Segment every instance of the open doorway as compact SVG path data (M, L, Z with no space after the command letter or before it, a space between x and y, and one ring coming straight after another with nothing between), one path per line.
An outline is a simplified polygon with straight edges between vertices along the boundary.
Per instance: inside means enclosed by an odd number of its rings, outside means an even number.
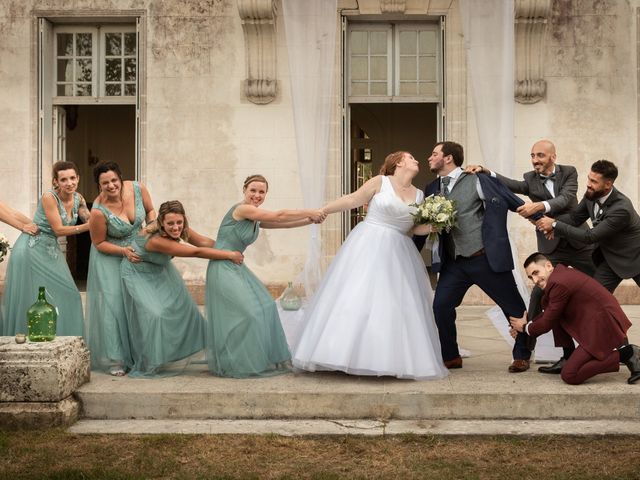
M78 190L85 198L90 209L98 193L98 188L93 177L93 169L99 162L114 161L118 163L125 179L135 179L135 105L65 105L57 106L59 122L58 131L58 141L65 144L57 148L63 150L65 159L76 163L80 171L80 185ZM86 282L91 241L88 232L80 235L67 237L67 259L72 275L80 287Z
M362 103L350 105L351 159L351 168L350 191L355 191L371 177L377 175L387 155L395 151L402 150L410 152L420 164L420 172L413 181L417 188L423 189L426 184L436 176L429 171L426 161L437 139L438 129L438 105L434 103ZM367 206L351 211L350 224L351 228L364 218Z

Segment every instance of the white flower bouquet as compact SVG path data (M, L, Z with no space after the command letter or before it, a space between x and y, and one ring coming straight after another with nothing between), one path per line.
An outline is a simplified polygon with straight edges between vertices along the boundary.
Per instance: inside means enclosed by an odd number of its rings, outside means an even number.
M456 224L457 216L455 201L447 199L443 196L439 195L430 195L423 200L420 204L414 204L416 210L413 214L415 224L431 224L438 232L443 231L449 232ZM433 232L429 235L429 239L434 239L438 233Z
M10 246L9 242L5 236L1 234L0 235L0 262L4 261L4 256L9 252Z

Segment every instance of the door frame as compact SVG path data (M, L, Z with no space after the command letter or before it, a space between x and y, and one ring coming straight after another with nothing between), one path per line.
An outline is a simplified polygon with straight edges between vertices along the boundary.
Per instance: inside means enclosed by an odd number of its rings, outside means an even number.
M53 130L57 122L54 116L57 112L53 107L53 28L54 24L76 25L89 24L130 23L136 25L137 39L137 84L135 100L136 109L135 132L135 180L143 180L146 169L146 76L147 16L146 10L103 10L95 11L79 10L71 11L49 10L33 10L32 15L32 83L31 87L33 111L32 134L33 170L35 174L32 178L32 191L36 192L35 204L45 190L49 188L52 165L58 155L57 132ZM93 97L88 97L77 103L96 104L102 103ZM108 103L123 103L116 100Z
M351 164L351 103L348 95L350 74L348 49L349 31L349 23L356 23L379 24L392 23L399 18L395 16L365 16L351 15L343 13L341 17L341 44L340 48L342 73L341 78L342 165L342 195L351 193L351 177L352 173ZM437 17L431 16L426 17L415 15L407 23L419 23L424 22L437 23L439 30L439 39L438 53L440 61L438 65L439 87L437 107L437 140L442 141L446 136L446 15L441 15ZM351 228L350 212L342 212L341 231L343 242L350 232ZM367 103L366 99L360 97L354 103ZM410 98L407 103L415 103L415 98ZM360 17L360 22L350 20ZM374 99L371 103L380 102L380 100Z

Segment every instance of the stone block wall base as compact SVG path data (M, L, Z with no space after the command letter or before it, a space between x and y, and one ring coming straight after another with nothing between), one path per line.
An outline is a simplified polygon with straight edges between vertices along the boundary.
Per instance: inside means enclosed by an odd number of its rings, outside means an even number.
M14 337L2 336L0 340L0 396L0 402L56 402L65 399L79 387L90 380L90 355L82 338L66 336L56 337L53 341L47 342L16 344Z
M0 430L26 430L43 429L55 427L67 427L75 423L78 419L80 411L80 404L72 395L62 400L55 402L0 402Z

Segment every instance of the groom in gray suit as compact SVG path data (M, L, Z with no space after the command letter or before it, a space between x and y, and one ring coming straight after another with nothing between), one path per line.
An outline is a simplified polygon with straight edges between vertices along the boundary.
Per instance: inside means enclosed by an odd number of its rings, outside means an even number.
M612 293L624 278L632 278L640 287L640 217L636 211L631 200L613 186L619 170L613 163L607 160L598 160L591 167L587 181L587 191L576 209L569 216L568 220L562 221L547 217L540 218L535 225L548 236L559 236L567 239L580 241L597 246L592 257L597 268L593 277ZM590 218L593 226L586 230L575 228Z
M557 159L555 146L550 140L539 140L531 148L531 161L533 170L524 173L523 180L512 179L479 166L468 166L466 170L475 173L486 173L496 177L514 193L527 195L533 201L520 206L517 211L522 217L530 219L532 215L539 212L557 220L570 221L569 212L577 207L578 203L576 195L578 187L576 167L556 164ZM537 250L545 255L553 265L562 264L573 267L590 276L594 274L595 268L592 261L592 246L577 240L558 237L548 239L541 230L536 229ZM544 291L535 285L531 293L528 311L529 318L534 318L542 312L541 302ZM560 373L562 366L574 349L570 346L563 348L563 358L549 367L542 366L538 370L543 373ZM589 227L583 222L580 228L585 230ZM532 350L535 345L533 338L530 342Z

